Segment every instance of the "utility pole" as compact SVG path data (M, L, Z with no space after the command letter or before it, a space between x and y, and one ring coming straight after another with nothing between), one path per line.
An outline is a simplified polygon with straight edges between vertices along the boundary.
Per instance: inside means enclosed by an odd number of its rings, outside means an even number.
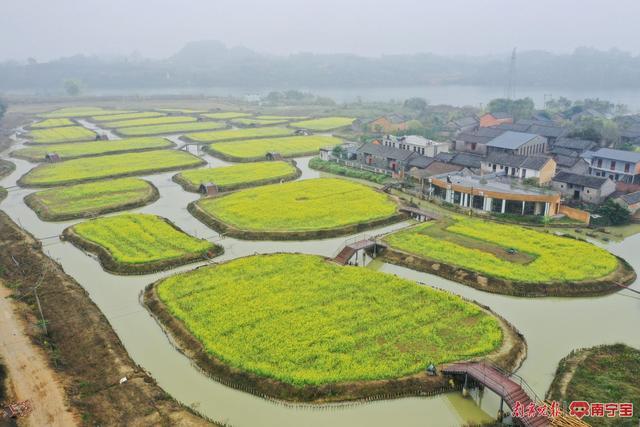
M511 56L508 75L508 82L506 90L506 98L510 100L515 99L516 91L515 89L516 85L516 52L517 48L514 48Z

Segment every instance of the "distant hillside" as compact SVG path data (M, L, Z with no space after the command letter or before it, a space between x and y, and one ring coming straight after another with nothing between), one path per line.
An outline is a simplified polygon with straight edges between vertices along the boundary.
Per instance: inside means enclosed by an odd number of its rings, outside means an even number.
M0 63L0 90L60 90L63 80L70 79L81 80L88 88L99 89L160 88L167 87L178 88L219 86L289 88L302 87L380 87L446 84L463 84L487 86L504 86L508 67L508 55L470 57L427 54L403 55L386 55L375 59L347 54L318 54L304 53L285 56L266 55L241 47L229 48L217 41L191 42L172 56L161 61L129 57L108 60L95 57L78 56L63 58L46 63L31 62L27 64L12 62ZM555 54L539 51L519 52L517 63L517 85L525 87L560 87L568 89L589 89L640 88L640 57L616 50L600 51L588 48L580 48L569 54Z

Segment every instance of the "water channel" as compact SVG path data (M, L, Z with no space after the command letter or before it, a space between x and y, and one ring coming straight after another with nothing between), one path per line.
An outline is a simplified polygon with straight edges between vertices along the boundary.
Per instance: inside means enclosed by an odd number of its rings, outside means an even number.
M184 356L175 349L160 327L139 303L139 294L147 284L166 276L195 268L200 264L193 264L162 273L140 276L117 276L104 271L96 259L57 237L66 227L78 222L42 222L23 202L23 198L35 190L16 187L17 179L36 165L27 161L11 159L17 167L13 173L0 181L0 185L9 189L8 197L0 204L0 208L25 229L43 241L43 249L83 286L110 322L134 361L150 372L162 387L175 398L211 418L235 426L354 426L358 425L377 426L399 425L406 426L458 426L465 423L487 420L496 413L497 399L488 392L482 399L464 399L457 393L428 398L405 398L396 400L320 407L286 405L266 400L224 386L205 376ZM519 372L539 395L543 395L550 383L558 361L573 349L606 343L622 342L640 348L640 297L624 290L606 297L562 299L558 298L536 299L516 298L485 293L442 278L375 261L368 267L448 290L487 305L516 326L528 340L528 357ZM294 252L333 256L350 236L322 240L285 242L249 241L221 237L187 213L187 204L200 196L185 191L171 180L172 172L142 177L158 187L161 197L157 202L134 211L160 215L174 222L186 232L222 245L226 252L216 262L259 253ZM609 244L606 248L628 260L640 272L640 234L618 243ZM301 179L317 179L321 174L308 168L309 158L298 158L297 163L303 173ZM407 226L406 222L373 230L367 234L381 234ZM226 162L204 155L210 167L224 166ZM12 149L20 147L23 141L19 140ZM637 281L632 287L640 289Z

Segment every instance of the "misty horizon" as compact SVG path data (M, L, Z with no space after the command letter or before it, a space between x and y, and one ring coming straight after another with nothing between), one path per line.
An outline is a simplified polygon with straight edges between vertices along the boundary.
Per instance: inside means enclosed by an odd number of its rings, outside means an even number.
M66 0L44 3L33 0L5 1L0 22L0 37L7 42L0 45L0 61L34 58L39 62L78 55L109 57L139 55L145 58L160 59L169 57L189 42L214 39L230 47L243 47L259 53L279 56L302 53L325 54L352 54L365 57L422 53L449 56L507 56L515 46L520 51L546 51L563 55L583 46L604 51L616 49L636 55L640 54L640 29L635 25L634 17L640 16L640 2L625 0L603 7L602 2L591 0L575 5L547 0L516 6L504 0L490 0L477 7L460 0L449 1L445 4L431 4L410 0L402 0L383 7L356 0L347 3L334 0L301 4L292 0L277 0L264 4L249 0L208 2L204 0L189 0L178 3L166 0L129 2L121 0L107 2L99 0Z

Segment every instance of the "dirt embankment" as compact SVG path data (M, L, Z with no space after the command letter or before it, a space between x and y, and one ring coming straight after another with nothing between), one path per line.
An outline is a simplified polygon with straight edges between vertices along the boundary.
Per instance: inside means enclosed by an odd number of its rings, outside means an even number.
M39 316L32 290L35 283L42 282L38 294L47 325L48 335L44 334L42 328L32 327L27 332L32 343L40 348L63 387L66 401L80 424L87 425L116 425L139 426L162 425L197 426L212 425L176 402L158 386L150 376L133 362L107 320L82 287L64 272L60 266L42 253L40 243L21 229L4 213L0 211L0 279L9 285L15 296L22 299L11 303L22 316L25 325L34 325ZM124 384L119 384L120 379L126 376L128 380Z

